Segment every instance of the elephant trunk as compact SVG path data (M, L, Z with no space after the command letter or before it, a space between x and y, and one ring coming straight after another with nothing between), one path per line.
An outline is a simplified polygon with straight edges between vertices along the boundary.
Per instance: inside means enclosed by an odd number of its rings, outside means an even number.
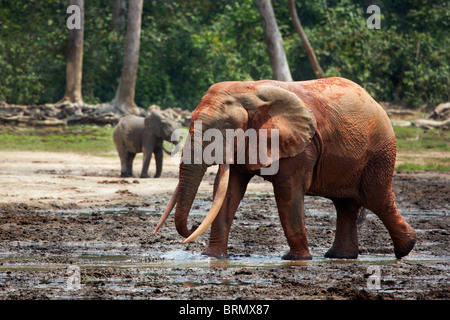
M158 230L166 219L170 212L176 204L175 217L175 225L177 230L180 235L186 238L183 242L184 244L193 240L205 231L211 224L217 215L222 205L228 188L229 174L230 168L228 164L220 164L217 188L215 192L213 202L210 210L198 228L193 227L189 230L187 224L188 215L203 177L207 169L208 165L201 159L196 158L196 155L202 155L207 143L202 141L202 139L195 139L196 135L202 137L201 132L196 127L191 134L191 139L188 140L183 150L182 162L180 163L179 182L174 194L170 200L156 228L154 234ZM201 130L209 127L205 121Z
M153 234L157 232L167 218L170 212L176 204L175 219L175 225L177 230L180 235L186 238L182 243L187 243L192 241L204 232L212 223L220 210L226 195L228 186L230 169L229 164L221 164L219 167L217 188L215 192L212 205L208 213L198 228L194 227L190 230L188 229L187 222L188 215L191 208L200 184L207 168L207 164L189 164L181 163L180 167L179 182L174 193L171 198Z
M187 243L192 241L204 232L212 223L216 217L222 205L226 195L228 187L229 179L229 175L230 169L229 164L221 164L219 168L218 177L218 183L211 208L199 227L188 236L182 243ZM184 228L186 228L186 219L184 222ZM174 221L177 223L177 219ZM179 230L177 225L177 230Z
M188 237L192 232L187 229L187 217L197 192L198 188L207 169L207 165L202 163L191 164L189 159L193 159L194 151L194 147L201 148L202 146L201 142L194 146L194 140L191 136L191 139L187 140L183 152L182 161L179 168L179 182L162 215L153 233L156 234L167 218L176 204L175 218L175 222L178 233L184 237Z
M188 230L187 223L187 218L198 189L207 168L207 166L203 164L187 164L181 163L180 166L179 182L177 196L177 205L175 213L175 225L177 230L180 235L186 238L192 234L193 230Z

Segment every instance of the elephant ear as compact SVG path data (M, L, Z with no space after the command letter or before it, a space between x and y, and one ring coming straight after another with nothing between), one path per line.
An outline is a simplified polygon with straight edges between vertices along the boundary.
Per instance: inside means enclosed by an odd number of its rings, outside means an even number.
M266 85L256 86L254 91L236 95L237 99L248 112L248 128L252 128L259 132L258 137L260 137L261 129L267 129L267 156L272 158L268 163L263 164L259 162L254 165L246 165L252 170L256 170L269 165L280 158L291 157L301 153L311 141L316 129L316 119L312 112L297 95L285 89L279 87ZM271 139L273 135L272 129L278 129L278 144ZM248 153L258 152L254 147L248 146ZM278 146L278 152L271 150L272 146ZM260 150L259 145L260 138L258 141L258 150Z
M158 137L162 136L161 135L161 122L165 119L163 115L157 111L153 111L151 114L146 117L144 122L145 124L145 128L147 129L153 134Z

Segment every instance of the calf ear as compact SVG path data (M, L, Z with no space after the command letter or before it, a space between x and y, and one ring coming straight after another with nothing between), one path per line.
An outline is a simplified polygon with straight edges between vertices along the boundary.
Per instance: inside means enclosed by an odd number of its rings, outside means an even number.
M148 130L155 135L159 137L161 136L161 122L165 119L163 115L158 112L153 112L148 116L146 117L144 121L146 130Z
M316 120L312 112L297 95L285 89L279 87L267 85L256 86L254 91L244 93L240 94L236 94L236 98L248 112L248 124L247 128L254 128L258 133L262 129L267 129L267 155L272 158L270 162L265 164L247 165L252 170L256 170L269 165L280 158L295 156L303 151L310 142L315 133L316 127ZM271 129L278 129L278 159L273 157L276 153L271 150L271 145L277 145L271 142L272 135ZM257 151L253 148L246 151L250 153ZM252 148L251 145L246 148Z

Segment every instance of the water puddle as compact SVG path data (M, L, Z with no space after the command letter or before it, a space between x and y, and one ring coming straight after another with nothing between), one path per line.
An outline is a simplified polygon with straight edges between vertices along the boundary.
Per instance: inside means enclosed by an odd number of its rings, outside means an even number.
M399 211L402 216L406 216L410 215L415 216L428 216L426 217L435 216L446 216L448 215L448 211L444 209L442 210L405 210L399 209Z
M132 214L137 215L161 215L164 209L165 203L161 203L160 206L154 207L132 207L110 208L104 207L76 209L72 209L36 210L37 213L42 214L57 214L64 217L81 214L86 214L90 215L94 214L119 215L128 215ZM201 198L196 198L192 208L189 214L191 216L205 216L212 202L211 198L207 197L203 197ZM448 214L446 210L404 210L398 209L402 216L422 216L426 217L435 216L447 216ZM311 208L306 210L306 216L313 216L317 217L328 216L335 216L334 209L330 212L320 209ZM275 217L279 217L274 207L273 210L268 210L268 212L260 211Z
M176 249L164 252L151 250L145 252L128 254L122 249L134 247L138 249L139 245L135 245L115 243L58 243L58 247L73 248L70 255L47 255L54 258L58 257L71 263L75 261L77 265L88 267L140 268L247 268L286 268L300 266L308 266L329 264L333 265L354 264L354 263L383 266L396 264L400 261L410 263L435 264L441 262L450 262L450 256L436 256L412 253L411 255L400 260L395 259L390 255L374 255L366 256L362 255L357 259L331 259L320 256L313 256L312 260L282 260L279 254L269 255L254 255L236 256L232 255L227 259L216 259L205 256L200 253L193 253L180 249ZM56 268L66 266L68 264L51 262L37 263L36 256L32 256L8 254L6 249L0 257L0 270L22 270ZM45 245L42 243L22 242L9 243L10 247L16 245L24 248L39 247Z
M90 267L141 268L210 268L219 267L226 268L230 267L253 268L284 268L322 264L345 264L354 263L380 265L390 265L398 262L392 254L382 255L360 255L357 260L349 259L328 259L321 256L314 256L312 260L304 261L285 261L280 258L286 248L280 248L280 252L275 252L269 255L233 255L224 261L203 256L200 252L194 253L187 251L185 245L169 243L162 244L160 249L156 249L153 245L143 245L138 242L123 243L119 241L23 241L3 241L0 256L0 270L18 269L53 268L68 266L65 262ZM50 216L64 218L101 215L112 216L160 216L164 204L157 204L150 207L135 206L115 208L37 210L36 213L43 216ZM400 261L415 263L427 263L450 262L450 257L429 255L422 252L418 254L413 252ZM212 202L207 196L196 199L190 215L195 216L204 216ZM445 216L447 212L439 211L405 211L401 214L423 217L438 216ZM243 223L249 228L264 226L264 222L270 226L271 221L259 222L261 221L244 220L237 223ZM309 215L319 217L327 215L334 215L326 210L314 208L308 211ZM269 220L278 219L275 209ZM313 250L326 252L326 248L317 248ZM325 226L316 225L315 229L324 229ZM418 233L431 231L417 229ZM426 247L428 243L421 243L422 247ZM430 241L429 246L436 245ZM435 229L439 232L444 231Z

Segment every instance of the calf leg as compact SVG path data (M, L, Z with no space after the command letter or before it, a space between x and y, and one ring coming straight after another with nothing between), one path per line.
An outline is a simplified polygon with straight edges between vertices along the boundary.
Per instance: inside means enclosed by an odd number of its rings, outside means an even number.
M142 169L140 177L143 178L149 178L149 176L148 172L151 159L152 155L152 150L145 148L143 148L143 160Z
M159 148L155 148L154 153L155 156L156 170L154 177L154 178L158 178L160 177L162 172L163 158L163 149L158 147Z
M131 153L127 151L125 153L120 156L121 164L121 177L131 177L133 172L133 162L136 155L135 153Z

